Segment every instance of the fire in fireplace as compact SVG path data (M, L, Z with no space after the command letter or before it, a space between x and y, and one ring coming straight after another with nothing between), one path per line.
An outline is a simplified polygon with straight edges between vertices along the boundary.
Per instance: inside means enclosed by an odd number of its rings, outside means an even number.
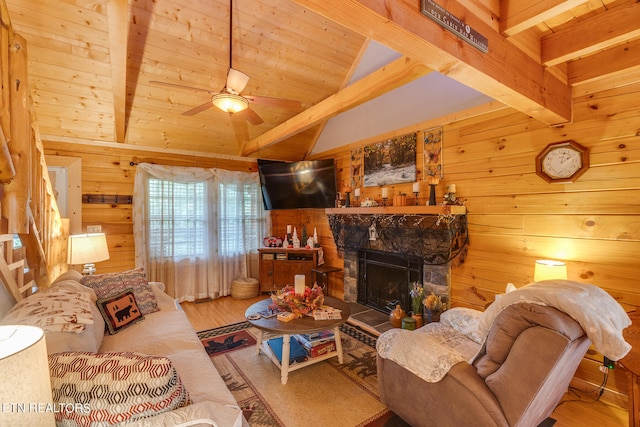
M357 302L388 314L398 304L408 312L411 308L411 299L409 294L410 284L416 281L422 282L424 261L419 257L396 253L361 248L358 252L358 283Z

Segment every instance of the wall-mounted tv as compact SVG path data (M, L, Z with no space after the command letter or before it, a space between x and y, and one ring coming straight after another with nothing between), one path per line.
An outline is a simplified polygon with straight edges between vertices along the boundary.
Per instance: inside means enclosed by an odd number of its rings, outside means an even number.
M337 192L335 168L333 159L325 160L303 161L288 163L280 162L258 161L258 166L264 203L266 210L316 208L334 208Z

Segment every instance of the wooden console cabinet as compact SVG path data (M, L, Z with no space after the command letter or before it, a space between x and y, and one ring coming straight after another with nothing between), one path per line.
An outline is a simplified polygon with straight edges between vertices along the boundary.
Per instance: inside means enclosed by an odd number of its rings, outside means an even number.
M271 292L279 290L285 286L294 284L294 276L298 274L304 274L306 285L311 287L313 283L313 270L317 267L319 248L309 249L264 248L258 250L260 257L260 292Z

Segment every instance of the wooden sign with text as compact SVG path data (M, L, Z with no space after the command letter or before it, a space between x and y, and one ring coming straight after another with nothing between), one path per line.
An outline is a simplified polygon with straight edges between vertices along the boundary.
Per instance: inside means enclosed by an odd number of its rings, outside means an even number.
M432 0L421 0L421 12L444 27L481 51L485 53L488 51L488 39L480 34L464 22L452 14L443 7L437 4Z

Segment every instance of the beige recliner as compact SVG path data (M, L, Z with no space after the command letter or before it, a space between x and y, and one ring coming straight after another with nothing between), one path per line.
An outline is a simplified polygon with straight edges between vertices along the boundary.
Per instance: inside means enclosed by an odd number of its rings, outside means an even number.
M454 364L439 382L427 382L397 363L378 355L377 363L379 387L382 402L412 426L456 426L536 426L550 415L566 391L575 372L591 343L580 325L565 313L549 306L520 302L508 306L497 315L489 331L485 343L472 363L462 362ZM414 351L429 351L417 347Z

